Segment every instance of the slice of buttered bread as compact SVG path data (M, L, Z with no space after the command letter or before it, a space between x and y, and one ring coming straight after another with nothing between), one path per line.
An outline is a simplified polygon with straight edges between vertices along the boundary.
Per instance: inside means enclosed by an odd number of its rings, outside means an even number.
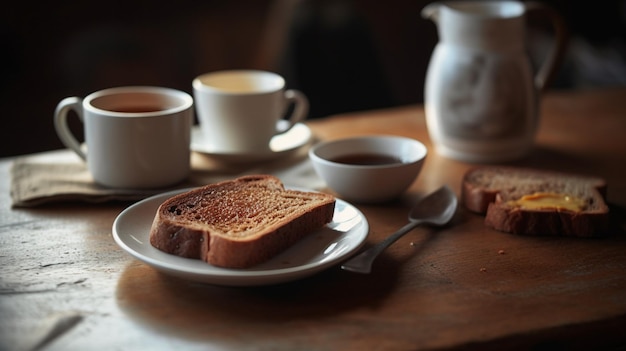
M163 202L158 209L153 222L150 234L150 243L159 250L178 256L203 260L212 265L229 268L247 268L268 260L294 244L306 235L330 222L333 218L335 198L328 194L285 189L281 181L276 177L269 175L252 175L209 185L191 190L172 197Z
M485 214L485 224L498 230L517 234L536 235L552 235L590 237L602 235L608 230L609 218L609 209L605 201L607 183L600 178L526 168L495 166L471 168L464 176L462 186L462 202L470 211Z

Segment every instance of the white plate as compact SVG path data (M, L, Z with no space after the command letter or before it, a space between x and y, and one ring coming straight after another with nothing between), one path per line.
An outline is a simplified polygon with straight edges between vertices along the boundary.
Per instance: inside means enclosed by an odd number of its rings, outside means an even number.
M263 151L243 153L232 153L215 150L205 138L199 126L193 126L191 136L191 150L217 158L225 162L234 163L252 162L269 161L285 155L307 144L311 139L312 133L309 127L301 123L297 123L288 132L274 136L270 142L270 147L267 151ZM287 122L281 120L280 124L286 124Z
M177 190L148 198L132 205L119 214L113 224L113 236L118 245L133 256L162 272L182 278L210 284L230 286L251 286L281 283L307 277L330 267L345 259L361 247L368 235L369 225L364 215L352 205L337 198L333 222L307 236L289 249L267 262L249 269L229 269L212 266L201 260L183 258L163 252L153 247L149 242L149 231L158 206L168 198L185 190Z

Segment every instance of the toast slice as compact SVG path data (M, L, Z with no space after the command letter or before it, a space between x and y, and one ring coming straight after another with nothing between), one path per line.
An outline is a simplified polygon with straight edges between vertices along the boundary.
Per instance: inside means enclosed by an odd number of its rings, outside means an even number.
M227 268L247 268L268 260L294 244L306 235L330 222L334 214L335 198L328 194L290 190L286 190L279 179L270 175L253 175L204 186L172 197L163 202L158 209L152 224L149 243L159 250L178 256L203 260L212 265Z
M603 235L607 232L609 223L609 209L605 200L607 185L605 179L535 169L498 166L486 166L470 169L463 177L461 200L465 207L471 211L485 215L485 224L495 229L516 234L590 237Z

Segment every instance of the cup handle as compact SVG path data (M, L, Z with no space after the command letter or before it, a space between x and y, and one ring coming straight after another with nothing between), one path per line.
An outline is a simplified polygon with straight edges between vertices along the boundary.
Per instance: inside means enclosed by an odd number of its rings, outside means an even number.
M293 104L294 109L290 117L285 120L289 123L285 126L284 124L277 124L277 133L280 134L284 133L288 131L296 124L306 119L309 109L309 102L306 96L301 92L297 90L289 89L284 92L284 94L286 101L286 106Z
M67 115L70 110L74 110L83 124L84 120L82 108L82 99L75 97L68 97L59 102L56 108L54 118L54 124L57 134L65 146L72 150L82 159L86 161L87 157L86 153L81 149L80 144L73 134L71 132L68 126L67 119Z
M562 61L565 53L568 39L568 31L566 23L560 14L551 7L542 3L533 1L525 3L525 7L527 11L531 11L546 16L551 22L555 36L554 43L546 58L535 76L535 84L537 91L542 92L549 86L553 78L557 68Z

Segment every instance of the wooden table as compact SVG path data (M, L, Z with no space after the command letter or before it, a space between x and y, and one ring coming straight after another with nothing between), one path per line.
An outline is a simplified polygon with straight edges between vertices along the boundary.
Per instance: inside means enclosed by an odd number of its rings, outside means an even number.
M406 235L379 258L371 275L360 275L333 268L309 278L277 286L238 288L205 285L167 276L134 259L115 244L111 232L113 220L128 204L58 204L29 209L10 208L8 171L12 158L0 161L0 350L28 350L40 343L45 350L223 350L396 350L607 349L626 345L626 236L624 232L626 195L626 89L572 93L552 93L544 98L541 110L543 116L535 151L526 159L512 163L606 177L609 184L608 199L612 206L613 233L605 239L582 239L514 236L485 228L480 217L460 209L451 227L439 231L421 227ZM405 223L411 200L447 183L458 193L462 174L471 165L440 157L433 152L427 135L422 106L409 106L400 108L347 114L309 122L309 126L321 140L371 133L384 133L408 136L424 141L431 150L422 173L403 200L380 206L357 206L364 212L371 226L367 245L378 241Z

